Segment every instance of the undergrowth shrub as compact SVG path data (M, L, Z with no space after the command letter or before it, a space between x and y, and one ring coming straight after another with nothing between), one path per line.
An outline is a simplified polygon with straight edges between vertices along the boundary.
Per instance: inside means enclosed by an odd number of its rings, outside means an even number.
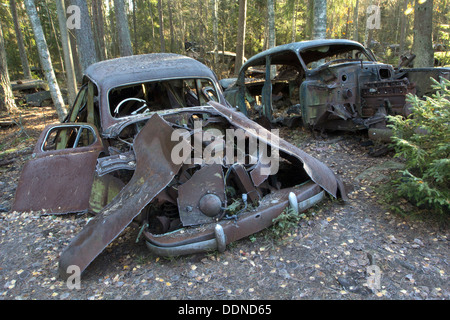
M395 156L405 159L405 169L401 171L401 177L393 181L399 196L403 197L420 207L424 207L441 214L449 215L450 211L450 131L450 81L442 78L440 82L432 79L434 83L433 87L437 92L430 97L426 97L424 101L413 95L408 95L407 100L412 106L411 115L406 118L399 116L388 116L389 126L393 131L393 145L395 149Z

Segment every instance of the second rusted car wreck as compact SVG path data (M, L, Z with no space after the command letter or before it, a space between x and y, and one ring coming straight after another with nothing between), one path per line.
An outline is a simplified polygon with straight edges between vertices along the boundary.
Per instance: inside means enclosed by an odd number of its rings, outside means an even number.
M308 128L320 130L344 130L353 131L374 128L386 128L386 115L408 115L409 111L405 96L409 93L416 93L420 96L428 93L431 81L428 81L430 77L437 79L441 76L450 79L450 68L425 68L407 69L395 68L391 65L377 62L372 52L357 42L344 39L325 39L298 42L278 46L262 52L250 58L242 67L234 84L230 84L230 80L223 81L226 99L239 110L253 119L264 117L273 123L280 123L291 126L301 124Z
M46 127L35 148L32 159L25 165L17 189L13 211L42 210L46 214L94 213L95 217L74 237L61 255L59 267L61 276L68 277L67 268L73 264L83 270L130 224L137 226L149 249L159 255L178 255L213 250L224 251L227 244L266 228L289 205L301 212L322 200L326 194L336 197L347 197L340 181L328 167L231 108L225 100L214 73L201 63L185 56L170 54L151 54L123 58L97 63L87 69L83 86L66 122Z

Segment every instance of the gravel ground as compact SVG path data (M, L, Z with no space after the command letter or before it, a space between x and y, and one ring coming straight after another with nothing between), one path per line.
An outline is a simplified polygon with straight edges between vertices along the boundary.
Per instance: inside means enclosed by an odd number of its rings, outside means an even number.
M347 187L349 198L347 202L329 199L308 211L305 218L282 238L277 240L271 228L231 244L224 253L210 253L171 258L158 257L148 252L141 238L137 243L138 230L129 227L98 256L82 275L79 289L71 287L57 276L58 257L73 236L77 234L91 217L87 215L43 216L40 212L22 213L9 211L22 167L30 155L38 134L46 123L56 120L50 109L30 108L23 118L24 133L17 128L0 129L1 141L30 136L16 143L16 150L3 158L15 161L0 167L0 234L0 299L7 300L21 299L64 300L156 299L173 300L231 300L242 299L289 300L302 299L325 300L393 300L449 300L448 276L450 271L447 260L449 256L448 228L445 223L428 220L416 220L392 213L381 205L373 188L386 182L390 174L401 164L389 154L376 158L367 156L368 148L361 145L362 135L331 135L326 138L313 139L310 134L299 130L281 130L282 136L325 163L341 177ZM416 209L405 201L399 208L406 213ZM374 287L369 284L372 279L377 280Z

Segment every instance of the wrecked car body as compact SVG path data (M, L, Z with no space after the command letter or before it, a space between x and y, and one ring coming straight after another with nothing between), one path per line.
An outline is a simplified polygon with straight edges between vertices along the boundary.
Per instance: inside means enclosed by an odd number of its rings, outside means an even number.
M386 115L408 115L408 106L405 100L407 93L417 93L422 95L428 92L430 82L422 80L432 77L438 80L440 76L450 78L450 68L417 69L399 69L387 64L377 62L373 54L358 42L341 39L332 40L313 40L281 45L262 52L249 59L242 67L234 85L226 84L225 96L228 101L246 115L254 119L264 117L273 123L280 123L291 126L302 123L305 127L321 130L345 130L352 131L373 128L386 128Z
M13 211L41 210L48 214L83 213L88 212L96 214L73 239L60 256L59 269L61 277L67 277L68 266L75 265L82 271L129 225L135 225L150 251L160 255L170 256L215 250L223 251L229 243L250 235L271 225L273 220L289 205L299 211L303 211L322 200L328 194L333 197L347 198L342 183L326 165L258 125L228 105L213 72L201 63L188 57L172 54L152 54L115 59L94 64L87 69L84 84L65 123L48 126L42 134L35 148L32 159L25 165L17 188Z

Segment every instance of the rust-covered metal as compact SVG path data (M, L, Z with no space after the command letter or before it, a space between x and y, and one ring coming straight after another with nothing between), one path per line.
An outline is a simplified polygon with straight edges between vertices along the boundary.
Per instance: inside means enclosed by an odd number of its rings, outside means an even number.
M166 233L160 233L152 232L149 227L143 231L147 246L151 251L159 255L174 255L187 254L209 250L221 250L223 243L227 244L257 232L271 225L273 221L289 204L289 194L293 193L299 205L301 212L323 199L325 191L336 197L347 198L344 188L340 180L322 163L309 156L299 149L281 140L278 146L281 156L297 164L293 166L292 170L304 171L305 174L296 187L278 188L276 183L269 186L268 180L271 176L255 174L253 181L242 165L230 165L227 170L231 169L230 180L225 179L226 186L230 186L230 181L239 182L235 184L238 194L227 200L237 201L242 193L246 202L244 208L230 216L226 214L220 219L211 219L208 223L204 223L204 218L196 221L203 221L197 228L195 222L189 229L183 228ZM243 115L220 105L210 102L213 107L208 111L216 115L220 115L229 121L231 127L244 129L250 133L254 129L262 130L255 136L259 139L265 138L264 142L271 146L270 133ZM209 171L211 176L217 175L217 167L206 165L197 173ZM191 202L191 210L195 203L199 203L205 188ZM249 172L255 172L260 165L259 161ZM186 191L178 187L179 198L185 197L181 193ZM194 191L187 191L186 196L190 194L193 198ZM244 209L252 203L252 210ZM270 188L270 192L263 192L265 187ZM251 197L252 193L258 197ZM190 185L187 181L184 185Z
M225 235L225 243L228 244L260 231L268 227L273 224L273 219L279 216L288 205L289 201L288 199L290 191L295 194L299 203L304 202L306 207L301 208L301 212L312 206L323 198L322 188L311 181L299 187L285 189L274 192L263 198L258 207L254 210L244 212L237 220L222 220L218 222L221 226ZM217 224L208 224L197 230L179 230L166 235L157 235L145 230L144 234L148 248L152 251L160 255L167 256L172 256L205 251L205 248L217 250L217 243L215 229ZM308 203L308 199L312 199L312 201ZM317 197L317 200L313 199L313 197Z
M216 79L214 72L202 63L192 58L181 55L169 53L160 53L156 54L151 54L135 55L102 61L88 67L85 72L84 82L91 81L98 87L101 110L101 125L105 133L109 132L109 128L121 122L119 119L114 118L110 112L109 107L108 95L111 90L118 87L134 84L156 81L163 79L192 78L193 79L201 78L210 79ZM221 94L218 101L223 104L227 103Z
M236 183L241 191L248 195L249 201L252 203L257 203L260 199L261 196L256 187L260 185L255 185L251 179L250 175L249 174L245 169L243 166L238 164L238 165L233 166L232 169L235 173L235 177Z
M117 237L130 225L137 226L149 249L156 254L176 255L213 250L224 251L227 244L268 227L289 204L302 211L323 200L325 194L346 200L346 193L341 181L327 166L264 128L229 106L212 71L196 61L182 56L169 54L154 54L134 57L126 57L96 64L90 67L66 123L46 128L36 146L32 159L25 166L17 190L13 209L18 211L41 210L50 214L81 212L95 215L60 254L59 273L64 278L68 276L68 267L75 265L82 271ZM164 95L166 103L160 106L151 98ZM173 150L182 150L181 159L174 160ZM174 136L175 130L181 130L178 141ZM237 135L229 139L225 136L230 132ZM114 96L107 96L112 91L116 92ZM200 103L191 106L192 100Z
M364 118L369 118L375 115L379 107L384 107L389 114L398 115L406 115L408 114L406 98L407 93L415 93L415 87L409 83L408 79L401 79L397 80L387 81L369 82L365 83L361 90L361 98L365 107L360 109Z
M143 234L151 251L162 255L183 254L221 248L223 249L226 244L266 228L287 207L289 193L294 192L302 211L323 199L325 191L335 197L346 198L344 187L331 170L319 161L281 139L278 145L273 144L274 138L270 132L256 124L242 114L212 101L209 107L193 108L168 115L152 115L138 135L133 144L136 162L136 168L132 178L112 202L100 211L71 242L61 256L60 265L60 272L63 277L69 265L78 265L83 271L97 255L134 220L143 226L148 225ZM220 117L224 121L214 121L206 124L215 126L219 123L225 128L231 128L243 130L270 148L277 148L282 158L288 160L290 170L296 170L292 178L276 179L276 175L261 176L254 183L249 172L254 172L259 165L203 163L199 165L189 164L174 165L170 157L171 151L177 142L171 141L171 135L177 122L185 118L186 114L197 117L201 116ZM242 201L234 212L229 211L235 201ZM235 190L230 197L226 197L226 190L231 187Z
M121 191L118 196L98 213L76 236L61 254L59 265L59 273L64 277L68 275L67 268L72 265L78 266L83 271L92 261L99 254L126 228L148 203L168 185L181 166L173 163L171 159L171 152L175 143L170 140L173 129L156 114L148 120L147 124L137 136L134 142L134 150L136 157L136 169L131 180Z
M293 157L300 161L304 170L311 179L318 184L331 195L336 198L340 196L346 199L345 189L340 179L338 179L332 171L326 165L297 147L280 138L279 141L279 149L280 153L285 153L289 157ZM253 121L249 119L242 114L236 112L217 103L211 102L210 104L221 113L234 125L245 130L254 129L261 133L264 132L267 140L266 143L270 145L269 141L273 141L277 139L273 137L273 133L260 126ZM248 134L252 134L251 130Z
M386 127L386 115L409 115L409 107L405 96L410 93L416 94L420 97L431 92L430 77L439 80L439 77L449 78L450 68L429 68L399 69L387 64L377 62L373 54L358 42L342 39L324 39L285 44L261 52L250 58L241 68L234 85L227 84L227 88L224 93L227 100L251 118L260 121L264 118L273 123L294 126L301 124L308 128L320 130L339 130L352 131Z
M103 151L103 145L96 129L92 128L95 140L91 145L78 147L72 145L68 148L43 151L44 147L50 138L48 135L50 131L60 128L83 128L85 124L59 125L50 125L43 131L38 140L32 155L32 159L25 164L19 181L12 210L17 211L43 211L49 214L59 214L75 212L88 212L90 208L91 189L94 178L93 174L99 154ZM62 135L54 137L54 139L63 140Z
M214 222L213 221L219 216L222 211L221 207L223 207L225 202L225 189L223 172L221 164L215 164L206 166L195 172L189 180L178 187L178 204L180 219L184 226L188 226Z

